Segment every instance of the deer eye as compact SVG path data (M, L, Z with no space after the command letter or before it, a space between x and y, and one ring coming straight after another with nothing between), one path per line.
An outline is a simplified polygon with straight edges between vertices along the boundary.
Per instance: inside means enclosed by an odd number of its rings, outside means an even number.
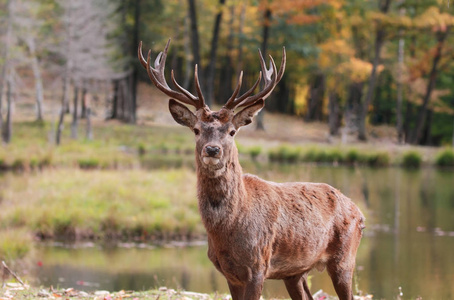
M235 132L237 131L234 130L230 131L229 135L230 133L230 136L234 137L233 136L237 133Z
M196 128L194 128L193 131L195 135L199 135L200 134L200 130Z

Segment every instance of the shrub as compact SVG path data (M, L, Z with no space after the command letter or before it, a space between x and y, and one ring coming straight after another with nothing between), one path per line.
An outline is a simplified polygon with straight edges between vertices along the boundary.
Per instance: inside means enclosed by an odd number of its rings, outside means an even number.
M28 165L28 164L25 159L20 158L16 158L13 162L11 166L13 170L17 170L21 171L26 169Z
M81 169L91 169L98 168L100 165L100 163L98 159L94 158L83 158L85 159L80 159L78 160L78 164Z
M12 260L22 258L30 251L32 246L33 242L32 238L30 234L24 230L20 229L9 229L5 230L0 230L0 260Z
M317 161L318 156L319 152L320 151L314 148L313 148L311 149L310 149L304 154L303 159L304 161L309 162L313 162Z
M419 168L421 164L422 160L422 157L420 153L415 151L409 151L403 154L402 166L406 168Z
M261 152L262 152L262 148L259 146L254 146L256 147L252 147L248 149L249 154L252 160L256 160L256 159Z
M293 163L298 161L300 157L300 155L301 149L297 147L294 148L286 145L283 145L275 149L270 150L269 155L268 153L270 161L274 162L289 163Z
M138 145L138 152L139 156L142 156L146 154L146 149L145 145L141 143L141 144Z
M435 162L437 166L442 167L454 167L454 151L450 149L445 149L437 154L436 160Z
M390 159L389 154L386 152L376 152L378 153L373 153L367 156L367 164L372 167L381 167L389 165Z
M342 152L338 149L332 149L332 150L326 153L326 160L329 162L335 163L340 163L344 162L344 156Z
M353 164L360 161L360 153L355 149L351 149L346 153L345 158L345 162L351 164Z

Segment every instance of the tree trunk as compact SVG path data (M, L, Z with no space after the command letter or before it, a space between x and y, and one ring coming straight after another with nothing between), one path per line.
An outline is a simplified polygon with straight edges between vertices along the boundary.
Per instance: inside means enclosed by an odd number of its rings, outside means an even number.
M412 134L411 138L410 143L415 144L419 144L421 140L425 123L427 111L428 106L433 89L434 91L438 69L438 65L441 57L443 46L449 31L449 27L444 31L437 32L437 45L433 59L432 63L432 67L429 76L429 80L423 100L423 103L418 112L416 122L416 126Z
M78 135L78 113L77 115L78 109L78 96L79 88L75 86L74 90L73 109L73 118L71 126L71 136L73 139L77 139Z
M232 87L232 83L233 69L231 53L233 52L234 34L235 6L231 4L230 9L229 34L228 39L226 53L224 58L222 72L220 80L218 98L219 96L220 101L224 101L230 97L233 92Z
M358 129L358 140L367 140L366 129L366 118L368 111L370 103L371 103L376 84L377 74L377 69L380 62L380 55L381 49L384 43L385 37L385 30L381 24L377 24L377 28L375 40L375 46L373 64L370 78L369 79L368 90L363 105L361 112L360 110ZM388 12L391 0L381 0L379 4L381 13L386 13Z
M404 132L403 131L402 108L403 96L402 73L404 65L404 44L405 42L403 36L403 29L399 29L398 53L398 61L397 84L397 96L396 119L396 123L398 138L398 143L401 144L403 143ZM405 9L401 7L398 14L402 16L405 14Z
M137 93L138 79L138 75L139 69L138 71L139 64L135 63L132 66L133 70L131 75L130 96L129 112L128 123L135 124L137 120L136 114L137 108ZM135 0L134 26L133 29L133 39L131 53L132 57L136 57L137 53L137 47L139 43L140 23L141 13L140 15L141 0Z
M271 21L271 17L272 13L270 8L266 8L266 9L264 13L263 26L262 42L261 49L263 56L266 60L268 47L269 31ZM260 130L263 131L265 130L264 123L264 115L265 111L263 108L258 114L256 118L256 130Z
M7 82L7 108L6 115L5 126L3 129L3 139L4 143L8 143L11 141L12 131L12 82L11 73L8 77Z
M323 103L325 92L325 78L324 74L320 73L315 75L310 85L310 89L309 94L307 100L307 106L306 121L323 121Z
M189 15L186 15L184 21L185 32L184 43L184 51L186 59L185 60L185 73L183 82L182 86L186 89L188 89L190 85L191 73L191 65L190 58L191 54L190 37L190 28Z
M203 73L203 69L201 65L200 54L199 41L199 37L197 20L196 5L195 0L188 0L189 15L190 21L190 30L191 42L193 58L193 64L198 66L199 78L205 78L202 73ZM201 88L203 92L205 88L204 82L201 82ZM208 104L210 103L205 103Z
M0 133L2 133L3 121L3 93L5 82L7 71L8 71L9 53L11 43L12 27L12 19L11 15L12 11L12 4L13 0L7 0L6 6L7 8L6 34L5 44L2 48L4 49L2 55L3 60L3 64L0 76Z
M31 36L27 38L27 42L31 57L32 61L32 67L35 80L36 98L36 120L40 122L43 121L43 86L41 72L38 58L36 54L36 45L34 37Z
M246 9L246 5L243 1L241 9L239 26L238 31L238 52L236 68L236 74L239 74L243 69L243 44L244 40L243 35L243 30L245 21Z
M81 119L85 119L87 114L85 103L86 102L82 100L85 99L85 96L87 93L86 81L84 80L82 84L82 95L81 100L82 98L81 105L81 112L80 117Z
M340 122L341 110L340 112L339 98L337 94L333 91L332 90L329 94L329 131L331 136L336 136L339 134Z
M66 112L66 110L68 106L66 100L67 102L67 97L64 96L67 92L66 91L67 86L68 85L64 84L63 89L63 96L61 102L61 107L59 119L56 132L56 145L60 145L61 141L61 136L64 126L64 116Z
M91 101L90 96L87 92L82 100L85 104L86 110L86 139L89 140L93 140L93 133L91 123Z
M213 33L211 43L211 47L210 60L208 68L206 79L206 84L207 95L205 100L207 105L211 105L214 100L214 88L216 64L217 46L218 48L219 33L221 25L223 10L224 5L226 0L219 0L219 6L218 12L216 15L213 29Z
M405 118L403 126L404 135L404 139L405 143L409 143L410 142L411 130L411 122L413 118L413 107L412 105L408 100L406 104Z

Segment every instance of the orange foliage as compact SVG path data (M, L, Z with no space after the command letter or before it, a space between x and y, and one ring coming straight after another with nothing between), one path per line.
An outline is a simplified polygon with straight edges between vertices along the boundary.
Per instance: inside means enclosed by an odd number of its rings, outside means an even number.
M278 1L273 1L270 5L271 10L276 14L281 15L287 15L286 23L301 25L314 23L320 19L320 17L315 15L308 14L306 10L325 4L330 5L336 8L342 7L342 1L338 0L280 0Z

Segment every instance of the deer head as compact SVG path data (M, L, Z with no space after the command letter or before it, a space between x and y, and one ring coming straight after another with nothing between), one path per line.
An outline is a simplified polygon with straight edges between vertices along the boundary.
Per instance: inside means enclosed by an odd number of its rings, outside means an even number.
M200 86L196 64L194 78L197 96L195 96L178 84L175 79L173 69L171 73L171 79L177 91L169 88L164 75L165 63L170 43L170 38L163 52L160 52L152 67L151 62L151 49L148 53L147 60L142 55L142 41L139 45L138 52L139 60L148 73L151 80L156 87L170 97L169 110L176 122L191 129L195 135L196 147L196 157L198 166L206 170L210 177L216 177L222 174L228 165L238 155L234 140L235 135L241 127L250 124L253 118L264 106L264 101L271 93L282 77L285 69L286 57L285 47L283 49L282 62L278 73L273 59L270 55L270 66L267 70L262 54L259 49L261 69L257 80L250 90L238 97L241 88L243 72L239 75L238 83L231 97L219 111L212 111L205 103ZM253 94L262 79L262 73L264 78L263 89L257 93ZM195 107L195 114L181 103L187 104ZM238 108L244 108L238 112L234 110Z

